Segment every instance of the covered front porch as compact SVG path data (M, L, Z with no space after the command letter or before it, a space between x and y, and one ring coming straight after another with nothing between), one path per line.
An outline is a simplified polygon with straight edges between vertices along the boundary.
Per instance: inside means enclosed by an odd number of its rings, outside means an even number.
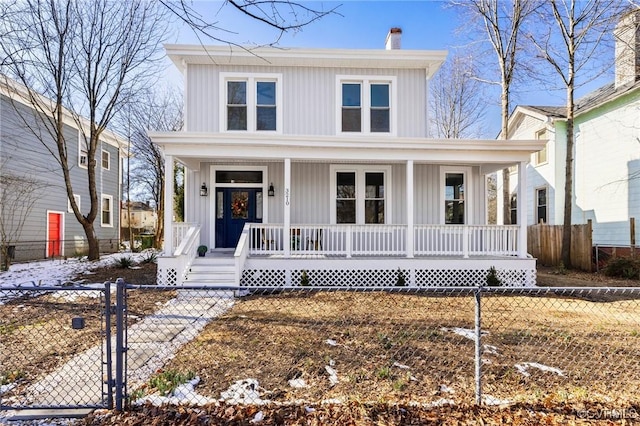
M403 225L291 225L288 229L282 224L262 224L250 223L245 225L235 251L214 251L201 260L199 264L218 264L220 258L227 258L234 270L227 285L265 287L299 285L320 286L476 286L485 284L489 270L494 268L503 286L535 286L535 258L519 255L519 225L415 225L411 227ZM173 255L159 258L159 283L167 285L183 285L188 278L200 240L200 228L198 224L173 224L174 243L177 247Z
M160 134L151 136L164 148L167 176L177 160L185 166L185 224L177 224L172 221L173 193L172 180L168 180L165 189L165 255L159 259L159 283L177 285L191 281L189 277L198 245L206 245L211 252L230 247L234 254L223 269L233 269L226 285L263 286L302 285L325 286L363 285L372 286L396 285L443 286L483 285L490 270L495 269L503 285L520 286L535 285L535 260L527 255L526 225L488 225L487 178L493 172L514 165L518 170L517 199L524 199L525 168L531 154L541 146L540 141L440 141L404 138L389 139L332 138L308 138L281 135L275 140L260 136L245 138L234 135L193 135L188 132L174 135ZM525 224L524 209L518 209L518 224ZM198 259L201 277L208 260Z

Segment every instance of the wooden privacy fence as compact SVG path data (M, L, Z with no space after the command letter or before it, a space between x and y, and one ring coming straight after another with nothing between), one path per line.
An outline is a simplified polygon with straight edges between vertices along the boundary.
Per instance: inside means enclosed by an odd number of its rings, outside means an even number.
M537 224L528 227L527 238L528 251L533 257L537 258L539 264L546 266L556 266L561 264L562 241L563 225L557 225ZM590 219L587 224L575 225L571 225L571 259L572 267L580 270L592 272L592 224Z

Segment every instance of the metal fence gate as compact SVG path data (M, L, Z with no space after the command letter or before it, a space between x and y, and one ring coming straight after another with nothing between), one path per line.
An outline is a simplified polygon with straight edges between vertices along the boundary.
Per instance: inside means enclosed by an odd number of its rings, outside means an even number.
M39 284L30 283L14 286L1 286L0 291L0 410L103 408L112 408L112 364L111 283L96 286Z

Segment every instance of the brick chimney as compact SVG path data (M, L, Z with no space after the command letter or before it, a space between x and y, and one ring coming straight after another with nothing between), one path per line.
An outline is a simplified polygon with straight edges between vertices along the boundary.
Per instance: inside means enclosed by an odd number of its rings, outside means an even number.
M640 80L640 10L635 10L622 18L616 26L614 31L615 45L615 87L617 87Z
M385 46L386 50L392 50L401 49L401 45L402 29L395 27L390 29L388 34L386 40Z

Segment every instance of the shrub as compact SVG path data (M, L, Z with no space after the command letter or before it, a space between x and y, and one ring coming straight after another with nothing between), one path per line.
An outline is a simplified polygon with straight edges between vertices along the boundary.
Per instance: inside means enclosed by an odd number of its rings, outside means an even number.
M399 268L398 267L397 277L395 286L399 287L403 287L406 286L406 280L403 271Z
M486 285L489 286L501 286L502 284L501 280L498 278L496 268L492 266L489 270L486 279Z
M627 279L640 279L640 261L630 257L618 257L610 260L604 270L604 274L611 277L619 277Z
M301 274L300 282L300 286L309 286L309 278L306 270L303 270Z
M141 261L140 259L140 263L144 264L155 263L157 262L157 254L155 251L149 250L143 254Z
M134 265L134 262L131 256L123 256L118 259L115 260L115 263L118 268L125 269L130 267Z
M195 378L195 373L191 371L184 373L179 372L175 370L168 370L164 371L160 371L149 379L149 388L158 392L160 395L165 396L169 395L174 392L177 387Z

